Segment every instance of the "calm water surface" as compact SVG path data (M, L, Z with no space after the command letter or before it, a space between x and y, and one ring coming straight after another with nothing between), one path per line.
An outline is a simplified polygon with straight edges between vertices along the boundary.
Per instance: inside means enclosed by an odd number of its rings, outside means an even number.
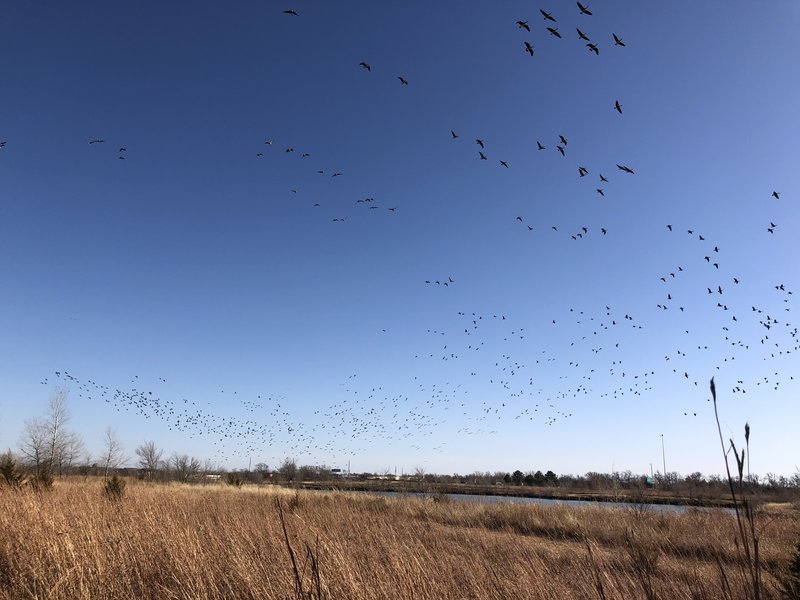
M596 501L502 496L457 494L447 494L449 501L458 502L495 504L501 503L550 505L560 505L576 507L593 507L620 508L632 510L646 510L658 513L679 514L694 511L710 511L721 510L733 514L733 509L661 504ZM426 494L418 493L392 492L380 492L366 491L356 493L364 493L393 498L411 497L422 498Z

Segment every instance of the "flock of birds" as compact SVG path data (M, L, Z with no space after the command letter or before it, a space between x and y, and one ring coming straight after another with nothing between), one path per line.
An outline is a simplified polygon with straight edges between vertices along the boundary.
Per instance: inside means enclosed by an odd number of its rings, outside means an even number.
M674 380L692 390L676 409L687 417L698 417L695 389L711 374L692 370L693 362L715 351L719 367L734 360L767 363L799 351L798 327L791 322L793 291L783 282L775 282L770 290L755 290L759 298L769 291L769 305L755 305L749 300L754 290L742 291L747 278L728 263L722 243L690 226L664 223L664 233L682 256L691 255L691 261L666 265L657 278L664 290L653 307L683 334L686 342L665 352L660 364L646 367L631 356L636 353L635 343L648 337L648 321L623 307L605 305L554 309L553 314L529 322L522 317L465 310L454 311L447 325L428 329L413 360L422 367L417 375L408 375L404 389L390 390L361 373L353 373L342 380L333 400L307 415L291 409L292 400L280 394L220 390L202 399L177 398L164 377L147 384L136 375L125 385L100 382L61 370L40 383L65 385L87 401L105 402L121 412L163 422L172 432L212 440L219 464L235 464L272 452L272 461L289 455L342 463L350 457L368 454L376 442L428 452L448 452L447 445L436 441L439 430L457 421L459 435L496 435L514 421L537 422L549 427L573 418L575 409L588 399L614 400L645 395L664 380ZM636 171L624 160L599 167L576 163L574 172L579 180L594 181L592 193L604 199L615 176L636 176ZM255 153L259 160L276 151L308 165L309 175L338 180L344 172L319 164L313 153L267 139ZM609 227L589 224L563 231L558 224L541 224L524 214L508 216L526 231L563 235L576 242L594 235L610 236ZM795 377L767 367L768 375L737 379L730 393L744 394L759 386L777 390ZM698 342L696 334L682 325L681 314L710 310L718 324L717 337ZM551 151L568 160L570 139L561 133L532 143L532 153ZM450 128L452 143L473 142L478 161L489 161L492 151L488 136L464 136ZM352 198L351 209L395 214L399 206L383 206L373 197ZM567 324L571 333L557 348L539 343L545 331ZM551 38L564 39L556 14L540 8L543 28ZM597 57L606 50L600 40L587 35L581 25L575 38ZM457 280L450 273L421 279L424 285L452 288ZM689 274L702 273L707 283L702 288L683 283ZM613 49L628 48L616 31L606 36ZM578 1L577 16L590 22L592 10ZM519 31L534 32L531 19L515 21ZM373 64L365 60L355 67L373 77ZM523 40L523 50L532 57L537 53L533 41ZM341 211L330 222L345 223L352 212ZM498 167L510 170L513 166L507 158L496 158ZM410 86L406 74L395 75L400 86ZM608 109L624 115L619 98ZM89 139L89 146L108 145L103 138ZM116 158L126 160L127 148L120 144ZM299 12L289 9L282 11L287 17L300 18ZM768 234L774 235L779 225L769 220ZM766 196L778 202L782 195L775 190Z

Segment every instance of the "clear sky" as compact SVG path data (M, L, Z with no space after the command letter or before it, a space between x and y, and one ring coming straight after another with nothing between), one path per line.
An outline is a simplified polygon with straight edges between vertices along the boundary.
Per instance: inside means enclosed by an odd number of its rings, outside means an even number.
M297 2L22 2L6 5L0 27L0 313L0 447L15 448L26 419L42 414L55 389L68 389L72 424L96 455L107 425L116 428L129 454L144 440L235 468L294 456L299 462L373 471L553 470L559 473L662 468L662 433L668 471L718 473L723 467L707 382L716 377L724 434L740 440L745 420L751 424L752 471L792 474L800 462L797 311L800 207L800 55L797 51L800 5L795 0L678 2L586 1L592 15L581 14L574 1ZM596 55L578 35L578 28L598 47Z

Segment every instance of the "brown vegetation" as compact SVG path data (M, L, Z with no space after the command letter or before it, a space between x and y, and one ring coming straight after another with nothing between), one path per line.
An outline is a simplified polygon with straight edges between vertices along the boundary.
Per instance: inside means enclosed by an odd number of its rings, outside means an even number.
M51 490L0 487L0 598L182 598L436 598L748 598L748 576L735 545L737 522L727 512L689 512L683 515L605 508L574 508L511 504L474 504L413 498L393 499L357 494L290 491L275 487L160 485L131 480L118 499L110 500L101 480L58 480ZM800 531L796 513L784 511L776 514L756 513L765 591L779 593L778 573L789 566Z

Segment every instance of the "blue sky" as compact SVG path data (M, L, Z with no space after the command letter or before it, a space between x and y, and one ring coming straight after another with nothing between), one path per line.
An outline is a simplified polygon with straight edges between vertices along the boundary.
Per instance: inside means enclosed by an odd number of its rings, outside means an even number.
M364 470L451 471L552 469L559 472L659 469L663 432L669 471L722 471L707 382L716 376L725 434L740 437L745 420L752 425L753 471L792 474L799 461L796 309L797 255L800 71L795 44L800 8L790 1L677 3L589 2L593 16L581 15L573 2L297 3L104 3L11 5L1 25L0 153L0 446L15 448L25 420L41 413L54 390L68 388L74 427L97 454L106 425L117 429L129 453L144 440L234 467L284 459ZM599 45L595 56L577 36L577 27ZM545 22L540 7L559 21Z

